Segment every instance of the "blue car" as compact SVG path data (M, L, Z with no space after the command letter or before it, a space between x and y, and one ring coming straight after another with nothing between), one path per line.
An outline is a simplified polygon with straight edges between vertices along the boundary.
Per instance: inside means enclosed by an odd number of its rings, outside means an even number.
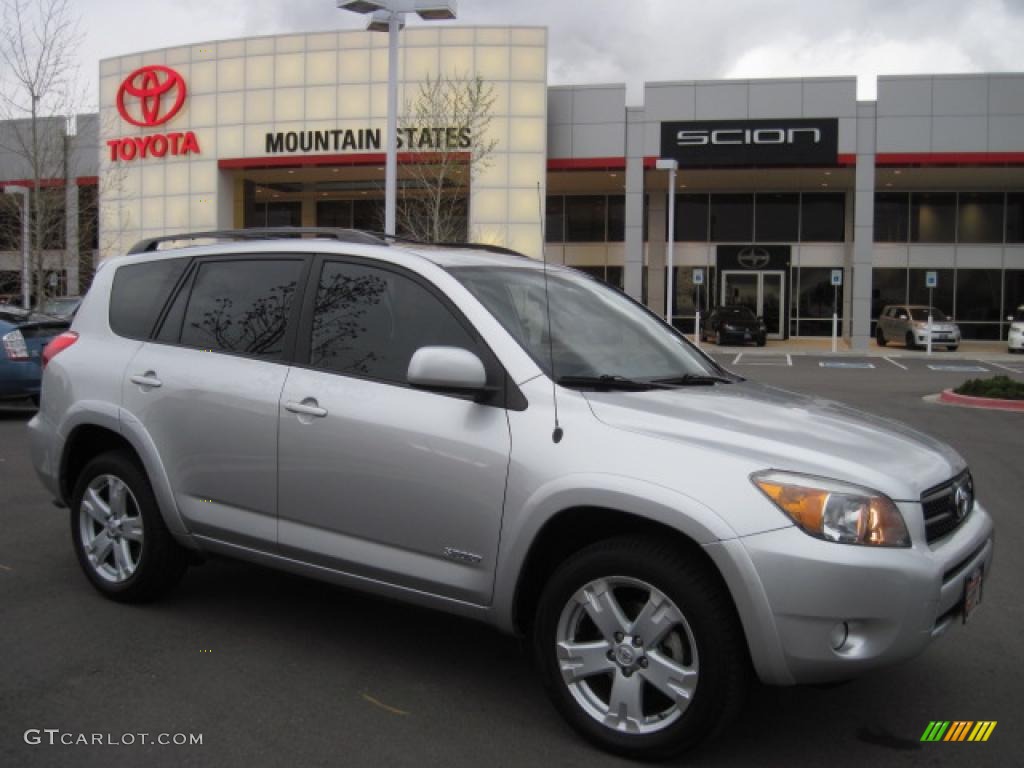
M42 371L42 351L49 341L67 329L70 325L67 321L9 306L0 306L0 401L30 398L38 404L40 391Z

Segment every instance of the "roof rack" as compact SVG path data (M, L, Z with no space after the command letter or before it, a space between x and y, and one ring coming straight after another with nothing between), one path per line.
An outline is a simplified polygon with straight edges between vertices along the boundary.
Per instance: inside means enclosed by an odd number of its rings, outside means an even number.
M261 228L233 229L183 233L144 239L136 243L128 250L128 254L137 254L157 251L160 243L187 240L209 239L222 240L256 240L308 236L333 239L342 242L372 245L388 245L384 238L375 234L351 229L320 227L269 227Z
M430 242L405 236L391 235L376 231L368 231L366 233L384 240L390 240L395 242L444 248L484 250L493 253L528 258L525 254L506 247L491 244L470 242Z

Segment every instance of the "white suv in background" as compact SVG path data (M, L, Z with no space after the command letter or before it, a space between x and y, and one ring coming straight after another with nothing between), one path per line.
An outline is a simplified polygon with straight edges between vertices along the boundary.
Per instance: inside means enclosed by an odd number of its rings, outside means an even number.
M1020 305L1016 310L1015 314L1007 317L1007 320L1011 322L1008 337L1008 351L1011 353L1021 352L1024 348L1024 305Z

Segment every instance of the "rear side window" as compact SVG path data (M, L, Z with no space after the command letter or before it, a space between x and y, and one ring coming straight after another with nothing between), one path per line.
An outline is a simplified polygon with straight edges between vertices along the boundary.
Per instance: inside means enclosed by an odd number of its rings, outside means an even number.
M436 345L461 347L479 353L476 343L467 330L434 294L415 281L391 271L350 263L326 262L318 282L310 351L310 364L316 368L397 383L406 383L409 360L419 347Z
M185 312L180 341L182 345L273 360L280 359L284 352L284 342L303 262L297 259L261 260L236 260L203 263L199 266Z
M149 337L159 313L188 263L188 258L179 258L119 266L113 280L109 317L111 328L117 335L144 340Z

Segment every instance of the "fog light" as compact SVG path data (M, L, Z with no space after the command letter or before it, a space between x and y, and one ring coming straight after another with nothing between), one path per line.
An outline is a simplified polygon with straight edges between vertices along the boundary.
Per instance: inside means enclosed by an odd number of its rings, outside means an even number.
M835 625L832 630L830 636L830 642L833 649L837 651L845 644L848 637L849 630L846 622L842 622Z

